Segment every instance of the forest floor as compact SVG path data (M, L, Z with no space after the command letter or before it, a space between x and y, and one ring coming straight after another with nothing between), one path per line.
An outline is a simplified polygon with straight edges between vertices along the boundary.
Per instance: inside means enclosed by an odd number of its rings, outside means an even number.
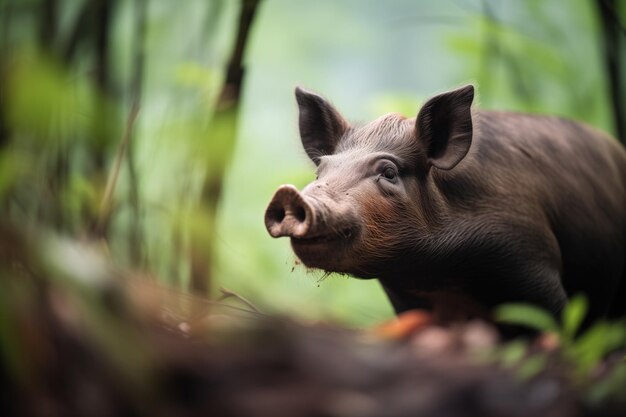
M25 244L22 238L6 230L0 242L0 381L5 388L0 392L0 414L20 416L100 416L123 415L170 416L326 416L330 417L431 416L626 416L624 351L611 353L582 375L563 353L566 347L555 334L540 334L521 341L502 337L495 326L478 320L446 327L437 325L427 312L413 311L371 329L349 329L327 323L302 323L289 318L264 315L250 303L229 292L217 302L164 289L149 278L132 275L82 257L84 263L63 269L55 261L60 253L42 253Z

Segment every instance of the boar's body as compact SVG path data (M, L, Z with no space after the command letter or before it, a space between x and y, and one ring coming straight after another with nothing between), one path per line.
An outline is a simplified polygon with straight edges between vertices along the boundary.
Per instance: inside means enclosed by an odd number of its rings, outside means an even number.
M420 306L420 300L410 297L411 290L418 287L427 299L429 292L436 292L436 300L458 302L458 298L440 296L446 289L467 294L482 305L491 307L505 301L526 301L536 303L554 312L560 311L567 296L583 292L590 298L594 316L610 313L622 314L626 303L624 272L626 203L626 154L618 143L606 135L578 123L558 118L494 112L476 111L474 115L474 138L468 154L453 170L434 170L424 185L423 191L437 195L440 210L435 216L443 219L434 231L429 243L417 249L413 257L400 267L403 276L420 275L420 285L413 278L403 282L395 277L383 278L383 282L399 310Z
M518 301L533 303L557 314L571 295L582 292L590 299L591 317L623 315L626 309L626 286L624 262L626 222L626 153L616 141L595 129L561 118L470 110L474 89L470 86L432 98L414 120L391 114L361 127L350 127L328 103L313 93L297 90L300 113L300 129L304 148L318 167L318 179L299 193L291 185L280 188L266 213L266 225L273 236L290 236L294 250L306 265L365 278L379 278L397 312L413 308L430 308L446 319L482 314L499 303Z

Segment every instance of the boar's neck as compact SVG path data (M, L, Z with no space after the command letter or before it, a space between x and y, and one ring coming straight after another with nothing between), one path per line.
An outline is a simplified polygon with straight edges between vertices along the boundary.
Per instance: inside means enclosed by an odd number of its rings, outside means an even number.
M432 292L468 293L479 287L477 283L490 267L489 261L478 263L477 260L506 258L505 247L493 227L485 227L498 222L489 202L499 196L492 183L481 180L481 156L476 146L472 146L467 156L452 170L431 169L429 173L418 181L419 208L422 226L414 240L395 261L385 267L378 277L387 292L398 292L402 293L420 291ZM476 131L480 129L480 114L473 117ZM512 227L507 223L506 228Z

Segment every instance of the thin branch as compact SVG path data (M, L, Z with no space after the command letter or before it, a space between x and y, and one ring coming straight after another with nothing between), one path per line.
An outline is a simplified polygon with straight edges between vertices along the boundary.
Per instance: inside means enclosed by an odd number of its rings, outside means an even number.
M248 43L251 26L261 0L242 0L236 39L227 65L226 76L216 106L215 114L213 116L213 120L229 120L233 127L231 137L224 139L234 141L236 137L236 128L238 111L244 76L243 56ZM192 238L190 253L191 269L190 286L194 292L205 295L210 287L211 276L212 247L202 247L201 243ZM201 202L206 204L209 208L209 215L214 217L217 205L221 197L223 182L223 171L216 174L207 176L204 181L201 193ZM214 240L214 232L210 230L211 240ZM231 114L233 118L227 119Z
M489 29L487 24L483 23L484 26L482 35L483 41L481 52L478 72L479 76L481 91L481 97L485 102L491 98L491 92L489 87L495 83L485 81L489 79L490 73L496 71L500 62L500 42L498 38L493 36ZM491 23L497 22L489 0L481 0L482 12L481 16L486 22ZM495 63L495 69L490 67L490 63Z
M106 97L110 92L110 80L109 67L110 45L109 33L111 17L113 13L113 9L116 2L113 0L94 0L93 16L92 17L95 24L94 36L95 50L95 72L96 82L101 91Z
M39 37L39 42L46 50L51 51L55 45L57 32L58 1L59 0L44 0L41 7L39 9L40 14Z
M129 200L132 211L132 218L129 230L129 240L130 258L135 266L141 264L142 252L141 248L142 240L141 211L139 193L139 182L135 165L133 133L131 131L127 149L127 155L126 159L129 176ZM142 96L145 55L144 44L146 28L147 0L135 0L135 10L136 22L134 40L134 57L133 72L130 86L132 105L133 108L139 108Z
M6 71L7 59L10 55L10 41L9 41L11 25L13 14L13 5L11 1L6 1L0 8L0 148L7 144L9 139L10 134L5 112L6 102L6 76L7 78Z
M626 105L623 74L622 63L622 51L620 35L620 28L616 14L615 4L614 0L597 0L596 4L598 9L601 23L601 38L604 54L604 59L606 71L608 78L608 92L612 105L616 134L621 143L626 144Z
M608 9L610 13L610 17L617 26L622 33L622 35L626 35L626 24L621 21L616 5L613 1L609 0L603 0L604 6Z
M217 301L222 301L228 298L235 298L245 304L257 313L263 314L261 310L254 305L253 303L242 296L238 294L223 287L220 287L220 291L222 295Z
M99 214L96 227L96 234L100 236L104 236L104 231L106 230L110 220L113 194L116 187L121 167L132 133L133 127L139 111L139 106L132 106L128 116L120 144L119 144L115 160L114 165L107 180L105 191L101 202Z
M243 58L253 20L257 12L260 0L242 0L238 31L236 40L228 65L226 75L226 79L221 91L218 101L218 111L227 107L238 105L242 88L245 69L243 63Z
M63 45L63 50L62 55L65 62L70 63L75 57L80 43L89 39L89 19L91 15L91 3L86 1L77 15L74 25Z
M223 307L246 313L253 314L260 317L272 317L273 319L277 319L277 317L271 316L263 312L252 304L251 302L233 292L228 290L224 290L228 295L217 300L213 300L174 288L170 287L161 287L168 293L185 303L202 305L208 309L214 307ZM231 295L241 300L245 300L244 303L248 305L252 309L247 309L229 304L222 301L232 296Z

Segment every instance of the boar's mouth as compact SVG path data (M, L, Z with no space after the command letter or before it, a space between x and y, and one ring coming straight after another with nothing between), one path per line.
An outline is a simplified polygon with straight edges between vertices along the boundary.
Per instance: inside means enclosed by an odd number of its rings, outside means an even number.
M353 243L356 233L356 229L350 228L345 228L321 234L310 235L303 237L291 237L291 246L297 256L307 267L314 268L318 268L332 272L348 272L346 264L350 263L348 254Z
M342 240L347 241L353 236L354 232L353 228L347 228L336 232L300 237L292 237L292 242L295 242L297 244L318 244L331 242L337 240Z

